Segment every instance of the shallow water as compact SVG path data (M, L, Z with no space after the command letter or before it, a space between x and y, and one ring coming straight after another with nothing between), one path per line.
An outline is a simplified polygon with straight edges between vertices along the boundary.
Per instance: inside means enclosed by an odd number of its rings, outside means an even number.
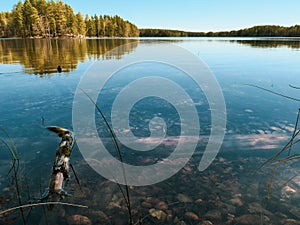
M145 47L169 44L180 46L192 53L206 64L219 83L225 99L227 121L225 137L221 148L216 158L206 170L201 172L197 169L211 132L211 106L206 98L205 94L189 76L175 66L140 59L139 63L114 71L103 87L96 101L111 125L111 112L115 99L128 84L135 80L155 75L170 80L181 87L190 97L197 111L200 125L200 138L192 158L188 162L179 172L159 183L140 187L130 186L133 217L135 222L142 217L142 224L206 224L254 224L300 224L299 197L299 177L295 177L289 183L285 183L297 173L298 166L296 161L281 166L274 177L269 199L265 202L266 191L272 172L272 166L268 165L259 172L254 172L265 160L284 146L292 135L299 106L297 102L248 85L256 85L289 96L299 98L299 90L288 85L300 86L299 76L300 70L300 39L218 39L192 38L190 39L139 39L38 40L4 39L0 40L0 116L0 124L13 140L20 154L20 184L22 188L22 200L24 204L44 191L48 184L55 152L60 139L53 133L49 133L44 126L55 125L72 129L72 107L77 86L96 61L108 62L113 66L122 60L126 60ZM94 224L126 224L128 219L126 205L117 185L98 174L87 164L79 148L75 145L71 158L82 187L81 192L73 174L66 188L73 196L62 201L86 205L88 209L64 206L56 206L52 212L39 207L32 208L28 216L28 224L56 224L74 224L72 218ZM167 162L166 158L172 154L182 130L182 121L175 107L165 99L154 96L149 96L136 102L129 114L129 130L124 128L116 129L116 135L127 135L130 130L144 145L152 145L157 142L158 146L150 151L138 151L129 147L124 144L120 145L124 162L136 166L146 166L160 162ZM0 182L1 210L18 205L15 192L12 174L8 174L11 164L11 156L3 144L1 150ZM118 158L106 127L100 117L96 114L97 131L91 132L88 125L82 129L91 136L98 134L112 156ZM0 219L13 224L22 224L18 210ZM160 137L152 136L156 132L163 132L166 137L159 146ZM174 164L181 163L185 159L184 151ZM180 63L186 59L176 56L174 62ZM57 71L58 64L63 68L62 74ZM101 67L93 75L101 76ZM0 137L7 141L8 139L2 131ZM159 120L151 120L155 117L163 119L164 123ZM116 119L121 122L125 117L120 116ZM128 138L127 143L134 143L133 139Z

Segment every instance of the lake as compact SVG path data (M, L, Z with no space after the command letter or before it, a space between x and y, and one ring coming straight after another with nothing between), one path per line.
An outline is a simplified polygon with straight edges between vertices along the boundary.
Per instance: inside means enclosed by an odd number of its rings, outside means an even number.
M41 206L23 209L28 224L128 224L127 206L116 182L124 183L123 169L113 162L119 159L110 132L89 97L94 95L94 99L118 139L123 162L131 167L126 172L131 202L133 222L145 224L300 224L300 183L298 158L277 164L267 163L262 169L256 170L267 160L282 149L292 137L298 113L300 93L300 38L147 38L138 39L0 39L0 126L1 130L0 189L1 210L20 205L16 196L15 181L11 168L12 157L5 144L10 143L10 137L19 152L18 178L22 203L35 202L48 186L56 148L61 140L44 126L60 126L74 131L78 143L74 145L71 161L81 185L77 184L74 172L65 188L72 196L61 201L88 206L88 209L57 204L50 212ZM206 156L206 148L214 134L213 129L224 133L212 145L217 146L204 170L198 171L199 162ZM7 224L23 224L19 209L8 214L0 215L0 221ZM94 144L99 139L111 157L98 152L100 147ZM156 164L163 165L147 173L144 169ZM297 155L298 144L294 145L290 153ZM197 75L197 68L202 71L201 80ZM85 115L91 106L93 115ZM279 158L287 157L288 148ZM85 98L84 106L76 103ZM101 172L108 167L114 172ZM134 92L128 91L127 86L134 88ZM176 150L178 143L182 149Z

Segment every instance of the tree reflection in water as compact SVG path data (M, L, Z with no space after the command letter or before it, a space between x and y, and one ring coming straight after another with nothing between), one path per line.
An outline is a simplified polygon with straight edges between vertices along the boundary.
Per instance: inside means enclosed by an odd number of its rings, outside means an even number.
M59 65L62 72L69 72L75 70L77 67L78 62L83 62L87 60L98 59L96 60L107 59L120 59L125 54L132 52L138 46L138 40L132 39L2 39L0 42L0 63L5 64L14 64L18 63L23 65L25 73L40 75L41 77L48 76L54 73L58 73L58 67ZM121 45L125 46L118 51L107 52Z

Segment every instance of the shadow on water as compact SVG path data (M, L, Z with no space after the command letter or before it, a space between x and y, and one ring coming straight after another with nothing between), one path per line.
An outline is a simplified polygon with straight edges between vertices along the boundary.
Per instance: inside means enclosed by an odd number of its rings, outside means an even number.
M50 74L60 72L69 72L75 70L79 62L85 62L86 60L95 59L99 60L104 59L120 59L125 54L132 52L138 46L138 41L133 39L2 39L0 42L0 64L15 64L19 63L23 65L25 73L39 75L43 77ZM120 48L120 50L111 52L108 54L104 54L120 45L125 45L124 48ZM60 65L61 71L57 70Z

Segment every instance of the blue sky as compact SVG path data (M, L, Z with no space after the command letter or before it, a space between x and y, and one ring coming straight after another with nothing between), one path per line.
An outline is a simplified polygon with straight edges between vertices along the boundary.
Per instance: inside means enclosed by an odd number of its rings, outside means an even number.
M143 0L64 0L64 2L72 6L75 12L79 11L84 14L96 15L113 15L117 14L123 18L132 22L140 28L157 28L176 29L190 31L216 31L240 29L257 25L264 25L268 24L273 25L291 26L296 24L300 24L300 0L250 0L246 1L240 0ZM0 11L10 11L14 5L19 0L1 0L0 7Z

